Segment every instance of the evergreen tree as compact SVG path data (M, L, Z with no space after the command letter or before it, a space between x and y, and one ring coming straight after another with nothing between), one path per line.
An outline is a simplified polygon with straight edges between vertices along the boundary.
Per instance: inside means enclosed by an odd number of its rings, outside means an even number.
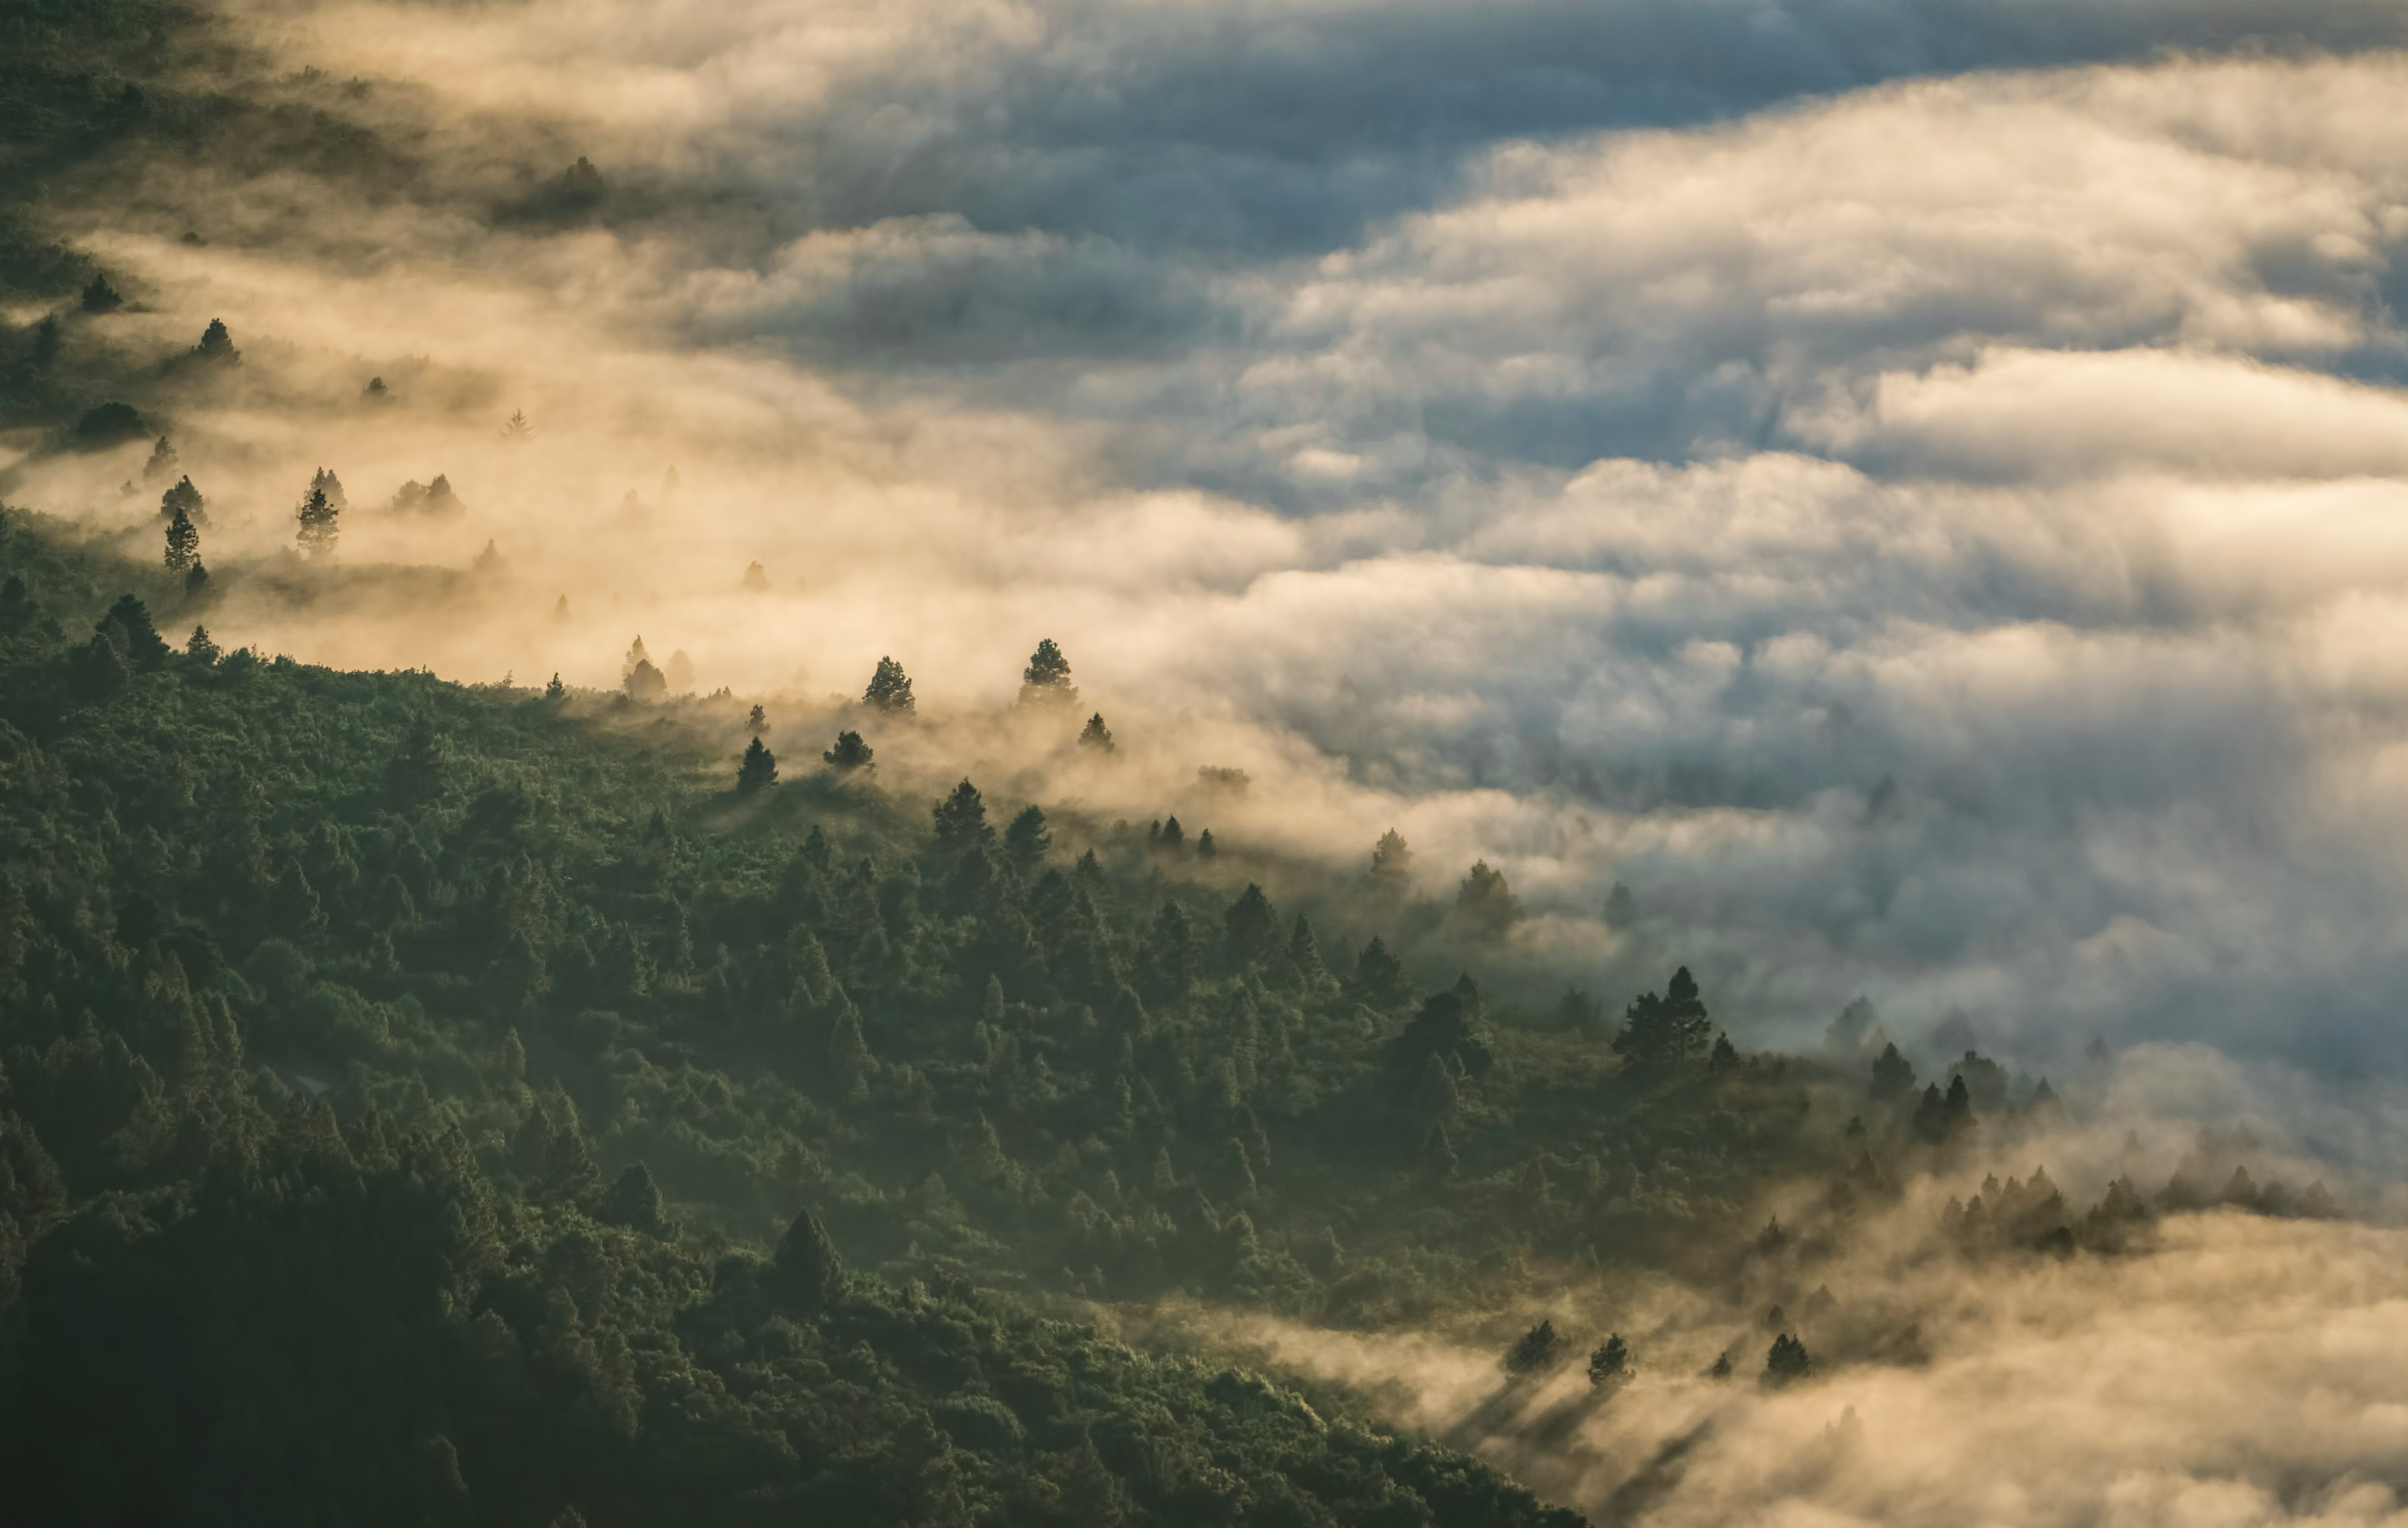
M900 664L890 656L882 656L864 692L864 703L882 712L909 716L916 714L912 684Z
M157 439L151 454L145 464L143 480L147 483L158 481L176 469L179 464L179 455L168 436L163 435Z
M403 806L427 805L438 798L448 771L448 751L428 718L423 716L410 723L388 769L388 788Z
M1592 1387L1602 1387L1627 1377L1631 1371L1628 1348L1620 1333L1612 1333L1590 1357L1587 1372Z
M667 690L667 678L647 658L639 658L627 672L623 683L623 692L632 699L641 701L658 701L666 697Z
M638 1160L624 1169L602 1199L596 1217L605 1221L657 1235L667 1232L671 1228L660 1190L646 1166Z
M1258 885L1250 883L1224 913L1226 955L1232 965L1240 968L1278 963L1284 945L1277 912Z
M136 670L154 670L165 665L171 650L156 630L145 602L130 593L119 596L98 626L104 635L122 631L126 661Z
M1785 1333L1775 1337L1769 1351L1764 1377L1766 1384L1779 1387L1805 1377L1812 1373L1813 1361L1804 1345L1795 1336Z
M833 746L823 753L823 761L839 772L849 772L867 768L873 763L874 751L856 730L840 731Z
M198 563L199 533L187 514L179 509L166 528L164 562L166 569L172 572L186 572Z
M324 559L334 555L338 538L338 512L322 488L313 487L304 498L296 512L298 529L296 540L303 554L314 559Z
M160 510L161 520L171 520L179 514L186 516L196 526L206 526L208 523L204 497L194 484L189 475L185 475L163 493Z
M566 695L566 687L559 674L556 670L545 686L544 696L547 700L555 701L563 699Z
M1707 1060L1707 1072L1710 1076L1725 1076L1738 1070L1741 1063L1740 1056L1726 1034L1717 1033Z
M1024 681L1019 697L1021 703L1075 703L1079 695L1078 687L1070 684L1071 668L1057 644L1051 638L1041 640L1024 671Z
M1368 877L1374 889L1394 896L1400 896L1410 888L1410 875L1412 853L1402 836L1393 828L1384 832L1373 848Z
M239 359L239 352L235 348L228 329L222 320L213 318L207 327L199 344L194 347L192 354L205 361L217 362L232 362Z
M981 794L970 781L965 777L950 795L936 806L933 812L936 839L940 847L950 852L958 853L992 838L992 830L985 824L985 811Z
M1173 814L1164 822L1153 840L1154 846L1164 852L1176 854L1185 848L1185 833L1177 817Z
M1197 853L1199 858L1208 859L1216 858L1218 853L1218 844L1211 829L1207 829L1198 835L1197 845Z
M348 508L348 497L338 478L332 470L322 467L315 471L311 485L312 490L323 493L329 504L337 514Z
M755 794L776 784L778 777L778 769L774 754L764 746L759 737L755 736L743 755L737 776L736 790L740 795Z
M1686 966L1676 971L1663 997L1647 992L1635 999L1627 1011L1625 1028L1612 1043L1612 1048L1637 1073L1663 1075L1698 1061L1706 1055L1713 1032L1711 1019Z
M1015 816L1007 829L1004 839L1006 852L1015 864L1029 869L1041 863L1052 843L1052 836L1044 814L1039 806L1032 803Z
M1501 937L1525 915L1521 905L1512 892L1504 876L1482 861L1476 862L1459 886L1456 913L1459 922L1475 938L1493 939Z
M1871 1064L1871 1081L1868 1098L1874 1103L1894 1106L1912 1095L1916 1079L1914 1070L1894 1043L1887 1045Z
M822 1222L807 1208L795 1216L765 1272L764 1286L780 1304L802 1316L815 1317L842 1296L847 1281L842 1260Z
M1509 1373L1518 1377L1539 1374L1554 1367L1561 1361L1566 1344L1554 1328L1551 1319L1543 1319L1513 1344L1505 1356L1504 1366Z
M103 273L95 272L90 282L82 289L79 305L85 312L97 315L110 313L122 306L122 297L110 284Z
M1101 714L1098 711L1088 719L1077 741L1081 746L1107 755L1116 751L1116 743Z
M205 626L196 625L187 641L186 650L187 656L204 666L215 665L220 656L219 647L210 637Z

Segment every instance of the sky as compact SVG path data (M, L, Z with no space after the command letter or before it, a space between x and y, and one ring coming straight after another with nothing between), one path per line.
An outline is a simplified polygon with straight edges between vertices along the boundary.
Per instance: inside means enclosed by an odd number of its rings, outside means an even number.
M1081 787L1107 811L1174 810L1197 764L1244 766L1257 782L1226 827L1345 867L1397 825L1437 898L1479 857L1504 870L1531 915L1497 960L1562 971L1617 1003L1685 960L1743 1041L1802 1045L1859 993L1927 1059L1971 1042L2033 1071L2064 1070L2092 1040L2205 1044L2253 1063L2339 1078L2401 1060L2408 776L2408 416L2397 262L2408 237L2408 14L2394 4L2000 0L1205 4L412 3L261 5L227 18L274 60L259 89L375 131L384 156L230 182L164 159L52 213L138 299L110 332L130 350L184 343L222 316L245 350L240 376L192 387L170 425L226 557L288 541L290 502L322 465L351 485L344 555L466 567L490 540L497 558L445 619L385 596L311 614L237 605L224 635L336 662L612 685L630 639L689 654L700 686L821 704L895 654L937 713L1006 702L1037 637L1055 637L1143 769ZM15 492L148 537L152 486L122 496L127 461L27 467ZM395 488L445 472L468 512L428 524L383 509ZM562 193L580 156L601 175L598 195ZM1618 883L1641 916L1606 918Z

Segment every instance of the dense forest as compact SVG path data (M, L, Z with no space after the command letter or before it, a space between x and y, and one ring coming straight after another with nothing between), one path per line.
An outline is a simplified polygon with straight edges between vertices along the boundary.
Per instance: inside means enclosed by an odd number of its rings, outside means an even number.
M1775 1387L1849 1364L1917 1362L1912 1333L1838 1304L1828 1280L1857 1225L1929 1207L1919 1255L1949 1259L2115 1257L2143 1247L2168 1209L2332 1216L2330 1194L2252 1179L2248 1139L2205 1136L2162 1189L2119 1178L2084 1208L2039 1169L1930 1207L1912 1189L2042 1140L2077 1105L1971 1051L1925 1078L1859 1005L1811 1058L1742 1050L1675 953L1646 991L1591 995L1578 969L1501 983L1483 968L1522 915L1488 864L1430 868L1393 831L1337 869L1176 817L1110 821L1030 785L880 767L902 736L923 758L948 747L891 658L842 707L771 716L775 697L681 696L637 639L619 688L452 684L422 671L343 672L212 638L231 600L330 601L372 584L457 598L442 571L335 562L348 500L331 469L299 484L289 552L217 560L203 491L178 464L171 422L239 362L224 324L152 353L108 336L133 283L43 231L37 192L158 162L223 176L332 167L375 195L412 184L412 159L320 104L349 85L273 81L196 14L169 5L0 2L0 407L22 458L130 452L146 519L133 534L0 507L0 1464L17 1521L611 1524L713 1522L1503 1524L1582 1521L1476 1458L1381 1421L1369 1398L1249 1366L1181 1326L1197 1308L1371 1333L1436 1326L1494 1347L1498 1396L1582 1362L1599 1398L1651 1363ZM1677 1278L1718 1313L1679 1355L1542 1316L1570 1288L1607 1306L1640 1277ZM995 661L1022 672L1016 716L1088 759L1116 747L1111 722L1072 684L1073 653L999 641ZM598 172L584 161L491 215L540 222L589 206ZM393 513L458 514L441 476L395 494ZM1244 777L1197 760L1206 786L1238 792Z

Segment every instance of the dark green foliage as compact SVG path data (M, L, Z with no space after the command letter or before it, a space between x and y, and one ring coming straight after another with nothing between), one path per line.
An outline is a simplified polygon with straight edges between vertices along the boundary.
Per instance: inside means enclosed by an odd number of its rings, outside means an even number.
M194 348L192 354L204 362L230 364L239 359L239 353L234 345L228 328L222 320L213 318L206 328L199 343Z
M181 514L197 526L207 526L206 501L188 475L184 476L163 493L160 511L161 518L171 520Z
M890 656L882 656L864 693L864 703L883 712L910 715L916 712L911 682L900 665Z
M1503 875L1482 861L1475 864L1460 885L1455 913L1467 931L1475 938L1493 939L1501 937L1525 915L1517 898L1513 896Z
M1763 1379L1768 1385L1782 1386L1808 1377L1813 1371L1813 1361L1805 1346L1794 1335L1784 1333L1776 1336L1769 1350Z
M1083 747L1100 754L1111 754L1116 750L1116 743L1099 711L1090 716L1079 736L1078 742Z
M1600 1387L1614 1383L1627 1377L1631 1371L1629 1350L1624 1338L1618 1333L1613 1333L1590 1355L1586 1373L1593 1387Z
M822 754L824 762L839 772L849 772L871 767L874 757L874 751L856 730L840 731L833 746Z
M778 769L774 754L765 746L759 737L755 736L751 741L739 763L735 788L739 795L754 795L775 785L778 778Z
M1041 863L1052 844L1052 835L1041 808L1032 803L1016 815L1008 827L1003 841L1007 856L1016 864L1026 870Z
M1912 1096L1916 1077L1913 1067L1894 1043L1887 1045L1872 1063L1869 1100L1875 1103L1893 1107Z
M1040 641L1024 671L1024 681L1020 693L1021 703L1071 704L1076 702L1080 691L1070 683L1071 668L1058 645L1051 638Z
M87 313L98 315L112 312L122 306L123 298L109 283L103 273L95 272L80 294L80 308Z
M938 803L933 812L936 842L946 852L958 853L989 841L994 832L985 823L985 810L980 791L965 777L944 800Z
M813 1213L806 1209L795 1217L779 1245L763 1282L768 1291L782 1306L801 1316L817 1316L842 1294L846 1281L842 1261L824 1225Z
M141 414L131 406L122 402L107 402L87 410L79 419L74 430L77 442L87 449L107 449L147 436L148 430Z
M1616 1054L1623 1056L1634 1071L1652 1075L1668 1075L1704 1059L1713 1033L1711 1019L1686 966L1677 970L1662 997L1649 992L1635 999L1626 1013L1626 1026L1612 1045Z
M1555 1329L1551 1319L1544 1319L1532 1328L1514 1343L1504 1357L1503 1363L1508 1372L1516 1376L1528 1376L1541 1374L1555 1367L1564 1360L1567 1344Z
M165 538L164 566L171 572L187 572L199 563L199 534L188 515L179 509L166 528Z
M339 508L333 501L322 485L311 487L294 512L297 523L296 542L304 555L316 559L330 557L336 550L339 537Z
M206 666L216 663L220 656L220 649L208 634L205 626L196 625L187 641L186 655L197 663Z
M145 602L131 593L121 595L110 607L96 629L99 636L122 652L129 668L138 670L154 670L164 665L171 651L156 630Z

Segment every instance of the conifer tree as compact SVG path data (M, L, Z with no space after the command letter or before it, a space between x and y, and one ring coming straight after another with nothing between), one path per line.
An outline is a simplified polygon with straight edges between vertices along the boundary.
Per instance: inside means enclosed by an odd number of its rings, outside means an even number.
M232 362L239 359L239 352L235 348L228 328L222 320L213 318L207 327L199 344L195 346L192 353L202 360L217 362Z
M1612 1333L1590 1357L1587 1373L1592 1387L1602 1387L1627 1377L1631 1369L1627 1345L1619 1333Z
M1505 1356L1504 1366L1511 1375L1523 1376L1543 1373L1560 1362L1565 1343L1553 1326L1551 1319L1543 1319L1513 1344Z
M1474 864L1459 886L1456 911L1457 918L1474 938L1492 939L1502 937L1524 915L1522 907L1511 890L1504 876L1482 860Z
M322 487L313 487L304 498L296 512L298 529L296 540L302 552L313 559L326 559L334 554L338 539L338 512Z
M941 848L957 853L992 837L992 829L986 826L982 798L973 784L965 777L950 795L934 808L934 824L937 842Z
M85 312L97 315L112 312L122 306L122 297L110 284L103 274L96 271L91 281L82 289L79 305Z
M1052 843L1052 836L1043 811L1032 803L1015 816L1007 829L1004 843L1006 852L1015 863L1026 869L1041 863Z
M874 758L874 751L856 730L840 731L833 746L823 753L823 761L839 772L849 772L870 767Z
M917 712L911 682L899 663L890 656L882 656L864 692L864 703L885 713L911 715Z
M220 656L219 645L211 639L205 626L195 625L186 645L187 656L204 666L214 665Z
M205 500L187 473L163 493L160 509L160 519L172 520L179 512L185 515L196 526L205 526L208 524Z
M1075 704L1080 691L1070 683L1071 668L1058 645L1049 638L1041 640L1024 671L1024 680L1019 698L1022 704L1047 703Z
M1702 1059L1710 1046L1713 1027L1693 977L1685 966L1676 971L1664 995L1645 993L1635 999L1627 1011L1625 1028L1612 1043L1612 1047L1637 1073L1665 1074Z
M1099 711L1089 717L1077 741L1081 746L1099 753L1108 755L1116 751L1116 743L1101 714Z
M808 1207L794 1218L777 1248L762 1282L778 1303L805 1317L815 1317L842 1295L847 1280L841 1257L819 1218Z
M775 755L766 747L756 735L751 742L739 764L735 790L740 795L755 794L776 784L779 775Z
M1766 1384L1778 1387L1807 1377L1813 1370L1813 1361L1805 1346L1794 1335L1784 1333L1775 1338L1769 1351L1764 1377Z
M187 513L179 508L165 532L165 566L170 572L186 572L198 563L199 534Z

